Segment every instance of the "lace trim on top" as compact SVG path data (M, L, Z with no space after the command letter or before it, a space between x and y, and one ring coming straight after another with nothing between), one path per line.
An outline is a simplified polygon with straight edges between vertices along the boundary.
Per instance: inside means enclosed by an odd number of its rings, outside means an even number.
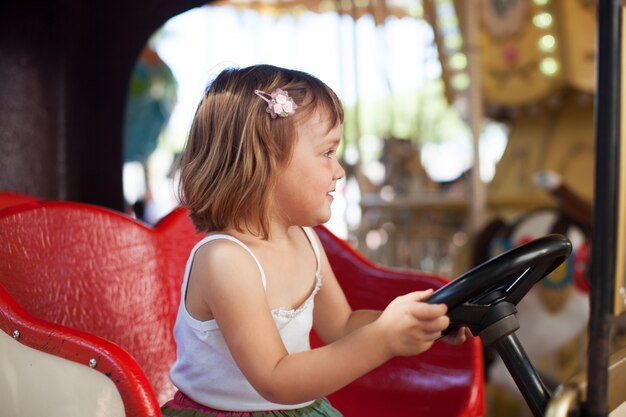
M307 299L303 302L301 306L295 309L287 309L281 306L272 310L272 316L280 318L291 319L299 315L302 311L306 310L308 306L312 303L314 298L321 288L322 284L321 272L316 272L316 283L315 287Z

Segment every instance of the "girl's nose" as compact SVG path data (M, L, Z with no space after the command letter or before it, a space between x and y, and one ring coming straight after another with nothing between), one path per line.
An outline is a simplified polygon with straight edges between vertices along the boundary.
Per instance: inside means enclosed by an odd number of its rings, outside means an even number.
M335 158L335 167L333 173L334 180L337 180L343 178L345 175L345 171L341 164Z

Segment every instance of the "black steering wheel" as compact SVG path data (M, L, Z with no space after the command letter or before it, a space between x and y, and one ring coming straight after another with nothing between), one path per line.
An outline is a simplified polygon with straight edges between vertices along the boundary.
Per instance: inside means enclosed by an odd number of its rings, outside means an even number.
M450 319L457 324L475 325L472 319L467 320L462 314L477 307L487 307L494 306L502 301L515 305L521 300L534 284L558 267L571 254L572 246L569 240L564 236L556 234L552 234L534 240L525 244L507 251L477 266L438 289L426 301L430 303L443 303L448 306Z
M557 268L570 254L572 250L571 242L563 235L551 234L537 239L507 251L479 265L443 286L433 293L425 302L432 303L443 303L447 305L451 324L445 335L460 326L468 326L474 335L479 336L486 347L492 345L496 348L535 416L543 416L543 412L551 395L539 377L514 333L519 328L516 305L537 282Z

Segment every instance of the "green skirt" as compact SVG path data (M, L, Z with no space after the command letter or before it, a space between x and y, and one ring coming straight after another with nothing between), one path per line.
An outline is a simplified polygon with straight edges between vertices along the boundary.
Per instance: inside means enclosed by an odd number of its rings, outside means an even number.
M197 405L192 401L176 401L185 395L179 392L175 398L161 407L163 417L343 417L341 413L333 407L326 398L319 399L310 405L303 408L291 410L253 411L248 412L236 411L226 411L216 410ZM190 400L188 397L184 400Z

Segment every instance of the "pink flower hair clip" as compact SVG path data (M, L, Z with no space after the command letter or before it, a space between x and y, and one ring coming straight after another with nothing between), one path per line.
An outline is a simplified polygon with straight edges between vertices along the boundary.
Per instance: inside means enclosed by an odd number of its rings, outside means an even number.
M287 117L295 113L297 106L292 97L289 97L288 92L278 88L270 94L260 90L255 90L254 93L269 104L266 110L270 115L273 120L277 117Z

